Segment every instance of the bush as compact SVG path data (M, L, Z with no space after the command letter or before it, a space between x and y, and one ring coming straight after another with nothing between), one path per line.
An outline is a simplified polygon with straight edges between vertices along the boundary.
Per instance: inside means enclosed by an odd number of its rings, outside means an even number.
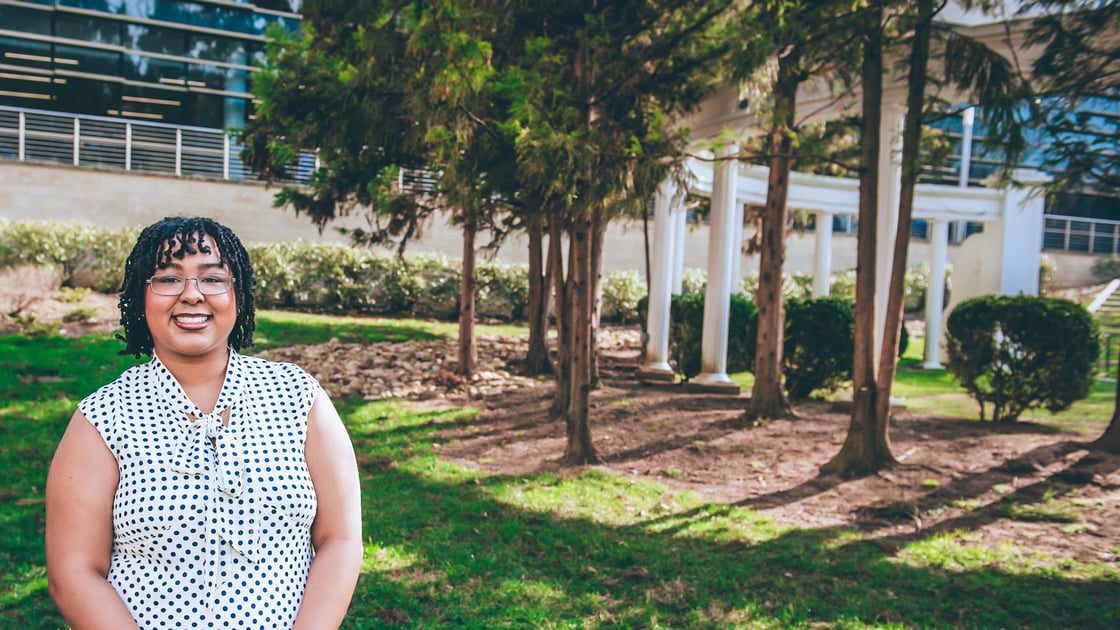
M493 262L478 266L476 273L476 303L477 312L480 317L488 317L506 320L525 320L528 303L528 266Z
M1120 256L1099 257L1092 265L1091 271L1095 279L1102 283L1109 282L1113 279L1120 278Z
M1094 381L1095 365L1100 349L1097 323L1085 308L1068 300L1029 296L985 296L963 302L954 309L947 321L946 347L948 352L948 370L980 404L980 418L985 419L985 404L992 404L992 421L1013 422L1027 409L1042 407L1054 412L1065 410L1074 402L1087 396Z
M851 377L854 349L853 335L854 317L854 302L846 297L826 297L814 299L790 299L786 304L783 362L784 386L790 399L806 399L814 390L823 389L832 390Z
M626 324L641 320L638 311L639 304L647 292L645 282L639 273L633 270L616 270L607 273L602 286L602 308L601 317L603 321L609 321Z
M673 296L670 309L670 356L676 371L688 380L701 372L702 339L705 297L703 293L690 293ZM754 303L739 295L731 296L727 361L727 373L749 371L753 369L757 332L757 309Z
M125 262L140 231L129 228L100 228L89 223L74 221L24 221L0 220L0 268L29 265L54 267L59 273L62 286L74 288L89 288L103 292L116 292L120 287Z

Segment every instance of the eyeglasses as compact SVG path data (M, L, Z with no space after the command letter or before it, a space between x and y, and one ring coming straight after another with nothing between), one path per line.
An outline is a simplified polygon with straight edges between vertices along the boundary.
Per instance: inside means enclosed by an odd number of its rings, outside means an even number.
M151 287L154 294L166 296L180 296L185 289L189 280L194 280L199 292L204 295L220 295L229 292L234 282L232 277L222 274L209 274L197 277L184 277L176 275L161 275L153 276L146 281Z

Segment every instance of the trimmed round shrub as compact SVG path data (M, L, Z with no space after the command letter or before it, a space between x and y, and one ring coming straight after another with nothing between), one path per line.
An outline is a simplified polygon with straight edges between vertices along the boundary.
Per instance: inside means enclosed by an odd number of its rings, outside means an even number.
M1088 396L1095 377L1095 368L1100 349L1098 325L1090 313L1083 307L1069 300L1030 296L984 296L960 303L948 317L946 339L949 372L979 403L981 420L985 418L987 405L991 405L993 422L1014 422L1027 409L1042 408L1055 412L1065 410L1074 402Z
M853 331L854 321L854 303L846 297L824 297L813 299L791 299L786 302L785 327L783 354L784 386L790 399L805 399L814 391L820 389L832 390L851 378L854 349Z

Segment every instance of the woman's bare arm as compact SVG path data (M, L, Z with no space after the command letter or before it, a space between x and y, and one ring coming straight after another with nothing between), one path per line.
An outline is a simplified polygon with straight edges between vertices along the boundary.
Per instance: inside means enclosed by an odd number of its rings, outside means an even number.
M295 630L326 629L338 628L346 614L362 565L361 492L357 466L351 441L329 397L321 392L310 413L305 455L308 467L317 494L318 510L312 529L312 541L315 551L302 603L294 626Z
M112 507L119 478L117 462L98 433L81 412L77 410L72 417L52 461L46 487L46 545L48 588L60 611L74 630L93 628L127 629L138 627L117 592L107 580L113 536Z

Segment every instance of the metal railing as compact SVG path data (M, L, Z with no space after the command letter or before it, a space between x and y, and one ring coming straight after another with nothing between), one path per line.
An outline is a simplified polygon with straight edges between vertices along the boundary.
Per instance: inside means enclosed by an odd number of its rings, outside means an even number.
M1120 221L1046 214L1044 224L1043 245L1044 249L1107 255L1115 255L1120 253Z
M257 177L240 159L241 147L233 136L218 129L190 127L109 117L89 116L0 106L0 159L57 163L83 167L93 167L235 181L258 181ZM314 154L302 151L296 161L292 181L307 184L316 165Z

